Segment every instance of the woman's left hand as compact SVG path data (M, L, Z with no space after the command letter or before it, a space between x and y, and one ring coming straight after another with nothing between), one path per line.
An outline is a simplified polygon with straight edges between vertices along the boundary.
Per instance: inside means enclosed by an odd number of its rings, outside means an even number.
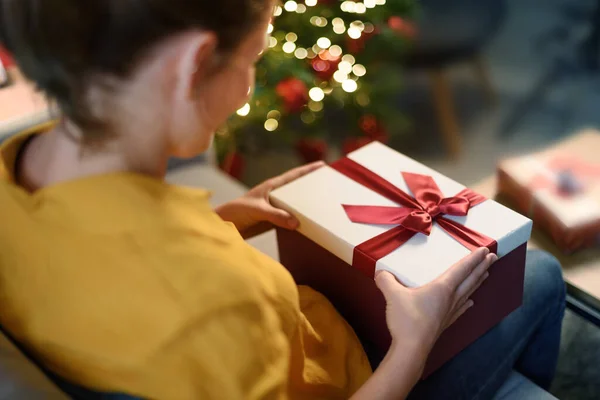
M289 171L279 176L270 179L249 191L247 194L240 198L224 204L215 210L223 220L228 221L233 223L245 239L254 236L267 230L273 225L289 229L296 229L299 223L297 219L287 212L272 206L269 200L269 196L270 192L311 172L325 165L321 160Z

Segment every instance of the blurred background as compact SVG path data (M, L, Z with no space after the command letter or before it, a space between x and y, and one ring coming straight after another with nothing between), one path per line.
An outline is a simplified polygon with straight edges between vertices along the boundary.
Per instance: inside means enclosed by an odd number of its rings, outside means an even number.
M269 48L257 68L257 83L254 96L218 133L213 154L186 161L173 160L172 168L211 164L237 181L235 185L251 186L302 163L320 159L333 160L377 139L462 183L494 196L496 167L502 159L529 154L577 136L585 129L597 138L600 125L600 0L365 0L361 2L330 0L289 1L280 4L270 31ZM553 392L558 398L583 400L600 398L600 254L598 248L567 255L558 249L545 237L538 242L562 260L569 285L570 307L565 320L559 369ZM0 73L0 139L55 116L44 100L20 75L7 53L0 50L0 57L8 73ZM584 150L600 159L600 147L596 139Z

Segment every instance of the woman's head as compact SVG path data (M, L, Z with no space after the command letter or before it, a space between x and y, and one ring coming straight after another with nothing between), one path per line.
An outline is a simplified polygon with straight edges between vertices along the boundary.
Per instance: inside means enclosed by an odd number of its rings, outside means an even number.
M206 149L214 131L228 116L245 102L254 79L254 64L265 45L266 30L272 7L271 0L0 0L0 40L13 54L24 74L57 103L69 123L81 132L83 139L103 141L110 134L128 134L133 130L159 130L172 155L189 156Z

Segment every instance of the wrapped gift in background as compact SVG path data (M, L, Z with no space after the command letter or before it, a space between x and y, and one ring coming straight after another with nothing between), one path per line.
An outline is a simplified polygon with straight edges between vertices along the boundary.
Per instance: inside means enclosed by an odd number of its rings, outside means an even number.
M540 153L507 160L498 165L498 192L534 221L534 225L548 234L559 248L567 254L582 248L600 245L600 134L594 131L588 131L577 135L570 139Z
M475 305L441 336L427 362L425 376L431 373L499 322L522 303L526 243L531 233L531 221L492 200L488 200L450 179L378 142L374 142L352 153L348 157L305 176L273 192L270 201L294 214L302 222L298 232L278 231L281 262L291 271L297 283L310 286L325 295L352 326L366 348L380 361L388 350L391 340L385 320L385 302L373 279L376 270L386 270L394 274L404 286L418 287L429 283L476 248L486 246L501 257L490 269L490 276L473 296Z

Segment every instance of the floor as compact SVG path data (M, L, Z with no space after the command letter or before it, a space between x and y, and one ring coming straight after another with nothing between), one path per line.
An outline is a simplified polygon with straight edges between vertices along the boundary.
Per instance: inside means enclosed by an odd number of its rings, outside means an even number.
M497 161L502 158L532 151L588 126L600 126L600 74L593 76L578 67L572 43L588 31L590 25L577 20L577 14L588 15L596 0L509 0L510 11L505 25L484 53L500 100L494 108L486 106L479 85L468 65L459 65L450 70L464 141L463 156L456 162L445 157L431 105L430 89L426 77L418 73L406 76L406 89L399 100L401 105L399 111L407 114L413 121L415 134L395 139L394 147L467 185L473 184L494 172ZM552 392L561 399L588 400L600 398L600 330L568 312L564 322L563 339L557 376ZM555 80L549 89L518 124L505 132L505 125L521 106L519 102L534 90L544 76L557 65L562 65L565 72L561 79ZM294 165L295 161L285 155L280 154L253 160L249 163L248 184L256 183L262 179L261 171L273 171L274 165L283 170ZM552 35L564 27L565 37ZM570 9L563 9L566 3ZM569 14L576 20L569 20Z

